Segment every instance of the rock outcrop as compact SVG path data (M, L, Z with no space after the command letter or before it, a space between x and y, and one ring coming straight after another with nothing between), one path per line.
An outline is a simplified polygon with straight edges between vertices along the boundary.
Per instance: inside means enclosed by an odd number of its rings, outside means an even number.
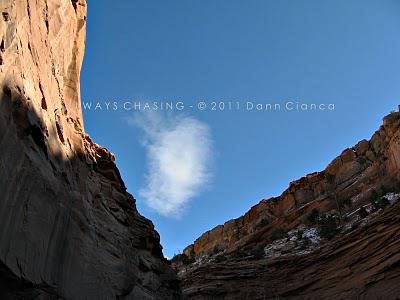
M184 299L322 299L397 299L400 291L399 283L400 277L400 203L389 208L381 215L348 235L340 237L307 255L294 255L277 258L269 258L255 259L251 257L236 258L221 262L209 263L192 270L183 275Z
M353 147L346 150L323 171L311 174L291 183L288 189L279 197L261 201L242 216L217 227L205 233L172 261L183 282L184 298L192 299L224 299L376 299L377 295L391 299L400 294L400 288L397 284L400 280L400 262L398 236L399 203L389 203L387 197L400 190L400 112L385 116L383 125L372 137L370 141L363 140ZM311 233L318 233L323 236L311 237Z
M325 211L337 208L337 204L348 200L358 206L366 203L370 198L371 194L381 194L385 191L396 189L400 179L400 113L393 113L385 117L383 126L374 134L370 141L363 140L353 147L345 150L339 157L335 158L332 162L324 171L310 174L290 184L289 188L279 197L263 200L239 218L231 220L205 233L183 251L188 255L200 255L211 251L216 246L225 249L233 249L241 244L250 242L253 235L257 237L266 227L261 225L266 223L274 225L267 228L279 227L290 229L301 223L303 216L315 208Z
M1 0L0 5L0 242L0 299L7 299L171 299L179 298L179 284L175 274L164 259L159 241L159 236L151 222L140 215L136 209L134 198L127 192L114 161L114 156L107 150L97 145L85 134L81 110L79 77L84 51L86 16L86 0L80 0Z

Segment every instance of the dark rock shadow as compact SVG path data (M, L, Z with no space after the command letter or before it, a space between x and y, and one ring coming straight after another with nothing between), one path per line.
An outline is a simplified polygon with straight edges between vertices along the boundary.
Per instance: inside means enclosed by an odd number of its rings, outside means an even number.
M11 84L2 86L0 101L0 299L180 299L179 281L163 256L159 236L151 222L139 214L135 205L135 200L126 190L120 175L108 151L96 145L87 137L83 138L83 148L68 159L54 151L54 143L65 144L66 140L61 139L62 131L55 123L49 129L32 107L31 100L26 98L20 89ZM94 152L95 158L88 156L85 146Z

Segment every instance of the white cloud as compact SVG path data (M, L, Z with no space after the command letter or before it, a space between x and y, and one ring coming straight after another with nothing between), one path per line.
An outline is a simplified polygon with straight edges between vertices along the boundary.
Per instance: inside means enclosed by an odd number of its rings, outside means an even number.
M209 183L211 177L210 168L212 157L212 144L209 126L192 117L184 116L165 116L152 112L147 112L139 118L134 118L133 123L143 129L145 138L143 144L146 150L148 168L145 180L145 185L139 192L140 196L146 201L147 205L162 215L176 217L180 216L188 203L195 196Z

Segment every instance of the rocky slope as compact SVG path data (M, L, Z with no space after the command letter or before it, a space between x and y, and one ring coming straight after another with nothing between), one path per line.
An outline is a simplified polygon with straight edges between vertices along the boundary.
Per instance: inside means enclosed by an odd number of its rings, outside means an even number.
M384 123L369 141L363 140L354 147L347 149L322 172L314 173L291 183L288 189L279 197L262 201L241 217L227 222L205 233L172 261L182 280L184 297L188 299L366 299L386 298L395 300L400 293L400 257L398 253L400 249L398 230L400 205L397 201L400 188L400 113L392 113L384 118Z
M280 257L258 259L253 257L231 258L224 262L212 262L193 269L183 276L183 283L185 299L398 299L400 288L398 284L400 279L400 205L398 204L385 210L383 214L357 229L350 234L339 237L308 254L299 255L293 254Z
M179 288L175 273L170 268L163 257L158 235L151 222L137 212L134 198L127 193L110 152L92 142L84 131L81 109L79 76L84 50L86 15L86 0L1 0L0 5L0 248L0 299L59 299L179 299Z

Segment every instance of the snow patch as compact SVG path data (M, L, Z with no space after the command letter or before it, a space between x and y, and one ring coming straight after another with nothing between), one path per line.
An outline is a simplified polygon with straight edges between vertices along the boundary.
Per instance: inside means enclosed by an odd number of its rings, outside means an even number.
M308 254L313 251L320 242L322 238L319 236L317 228L306 228L303 224L297 228L288 232L288 237L281 239L275 241L265 247L264 250L266 257L279 257L284 256L295 255L299 256Z
M383 198L387 199L390 203L391 204L395 203L396 202L400 199L400 193L395 193L391 192L393 193L389 193L383 196Z
M307 238L314 244L319 244L321 240L321 237L319 236L317 228L308 228L303 231L303 237Z

